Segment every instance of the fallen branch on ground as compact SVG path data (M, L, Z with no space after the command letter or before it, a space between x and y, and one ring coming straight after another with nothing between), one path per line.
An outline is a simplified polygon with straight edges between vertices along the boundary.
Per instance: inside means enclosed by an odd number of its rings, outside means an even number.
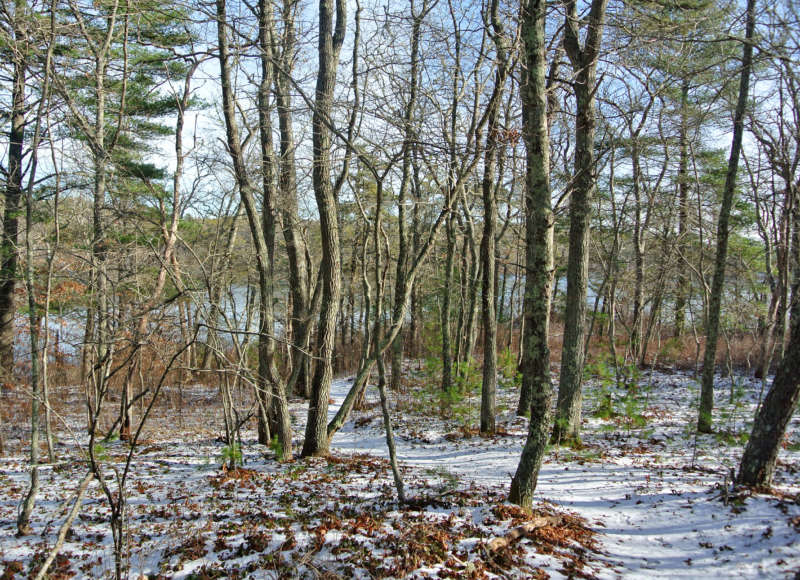
M89 472L80 481L73 505L59 531L55 545L53 546L34 580L41 580L45 577L50 566L55 559L65 540L68 532L81 507L83 497L93 477L93 473Z

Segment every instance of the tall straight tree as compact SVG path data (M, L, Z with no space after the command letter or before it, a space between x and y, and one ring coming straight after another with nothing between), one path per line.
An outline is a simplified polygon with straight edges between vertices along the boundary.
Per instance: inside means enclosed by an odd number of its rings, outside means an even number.
M305 437L302 456L313 456L326 455L329 449L329 441L327 431L327 413L330 388L333 372L332 364L341 286L341 258L336 194L331 179L331 162L330 155L332 134L330 124L336 73L346 28L346 0L335 0L335 16L333 0L319 0L318 70L312 123L313 145L313 162L312 179L319 217L322 254L320 277L322 288L320 312L315 353L318 358L313 375Z
M447 187L445 191L446 203L451 209L446 222L446 249L445 268L440 311L442 378L441 385L442 391L447 392L452 388L453 380L452 340L451 335L451 306L453 275L453 266L456 242L456 223L455 210L458 193L455 186L457 179L457 131L458 109L462 93L459 89L462 75L462 37L452 0L448 0L448 7L453 25L452 31L453 41L452 74L452 99L448 122L448 127L444 129L443 134L447 149L448 161Z
M421 28L423 20L432 5L428 0L423 0L419 13L415 9L415 0L410 0L409 8L412 20L410 55L410 64L408 76L409 88L408 99L405 104L403 123L402 173L398 196L398 242L393 315L396 316L404 307L405 290L408 283L409 240L406 231L406 197L412 177L412 152L416 146L415 141L418 130L415 118L418 96ZM405 339L401 331L395 340L392 347L390 383L392 390L399 390ZM412 344L415 337L412 332Z
M0 238L0 374L0 382L11 382L14 368L14 320L16 312L15 291L17 286L18 240L19 218L23 176L23 146L25 122L25 105L26 71L28 64L29 41L25 24L27 4L24 0L15 0L12 13L8 15L10 22L10 29L2 32L4 36L8 36L8 47L2 52L8 52L11 68L11 109L9 113L11 123L8 137L7 168L2 168L5 180L2 238Z
M259 0L256 15L258 19L258 43L260 50L261 78L257 96L261 161L261 223L267 259L263 265L266 286L262 286L259 308L260 323L259 346L259 377L266 382L269 409L270 433L277 433L281 448L281 459L291 459L292 433L289 418L285 388L275 364L274 283L274 258L277 209L275 179L275 159L273 142L270 99L273 77L274 27L272 17L272 4L266 0ZM266 445L270 441L262 440Z
M33 250L32 237L34 204L33 195L38 159L38 150L41 140L44 112L49 104L50 70L54 43L51 36L48 43L46 59L44 66L44 80L36 113L32 141L30 145L31 161L27 177L28 181L25 191L25 284L28 297L28 309L30 360L31 414L30 457L31 464L30 485L18 509L17 526L17 536L33 534L30 519L39 489L39 476L40 410L42 395L42 370L40 344L40 309L37 303L34 285ZM21 90L24 104L25 72L29 64L27 55L32 43L26 32L27 26L24 19L30 18L27 3L17 0L15 4L13 49L16 54L13 62L12 112L23 114L21 129L25 126L24 111L15 111ZM22 167L8 167L19 172L19 178L16 204L20 203L22 180ZM21 149L22 133L18 144L14 143L12 135L11 147ZM19 126L19 119L12 119L12 132ZM51 5L50 27L52 31L54 19ZM17 224L13 224L15 237ZM4 252L6 239L4 235ZM18 252L15 246L12 251Z
M523 78L521 86L521 95L523 107L523 137L526 147L525 230L525 290L523 303L524 335L521 370L524 391L529 395L520 399L529 405L525 412L530 413L529 430L517 470L512 480L509 501L530 509L550 429L552 388L548 339L553 270L553 233L554 217L551 205L550 176L550 160L545 73L546 65L546 41L545 34L546 0L529 0L521 5L521 34L523 45Z
M274 88L280 133L279 182L281 199L280 206L282 229L287 255L291 301L291 317L288 329L294 342L300 341L299 348L291 349L291 361L296 376L293 389L306 397L310 396L311 360L307 353L308 339L299 340L309 335L309 327L313 326L310 307L311 297L307 246L302 234L298 214L297 185L295 154L296 145L294 136L291 85L291 75L294 68L296 45L296 29L295 18L298 0L283 0L281 13L282 31L280 42L274 43L273 58L278 64L274 77Z
M484 355L481 398L480 433L490 434L495 432L497 369L497 349L496 344L497 326L495 293L496 279L495 254L497 222L497 189L495 185L495 175L499 150L502 145L500 116L503 93L509 70L509 44L499 13L499 0L491 0L485 20L489 21L491 26L490 34L495 48L496 67L493 92L487 107L487 133L484 157L484 172L482 182L482 195L484 210L484 226L481 247L482 273L482 317L484 333L483 351Z
M260 410L259 417L259 442L267 444L270 439L267 417L268 411L274 417L273 424L281 446L283 459L291 458L292 451L291 427L285 393L274 363L274 333L272 311L272 271L270 243L274 241L272 174L271 129L264 117L267 113L264 93L268 93L272 82L270 65L264 66L266 57L271 56L265 46L270 25L263 2L259 7L259 44L262 50L262 82L259 88L260 129L262 161L262 200L260 213L256 198L258 190L248 175L238 127L233 89L226 4L226 0L216 0L216 10L220 72L227 147L233 166L235 179L244 205L256 251L256 261L259 278L260 305L258 374L256 387Z
M712 431L712 416L714 400L713 389L721 305L725 275L730 227L729 220L735 194L737 170L741 151L744 128L744 121L748 99L753 48L752 43L755 26L755 0L748 0L746 11L746 25L739 90L734 116L732 141L726 178L718 220L717 239L717 248L712 286L710 295L705 347L697 428L699 432L708 433Z
M580 19L577 13L577 0L569 0L565 3L564 48L573 69L573 87L576 104L574 171L571 184L569 214L570 221L567 272L567 289L561 369L556 417L553 435L554 441L578 436L582 401L582 377L584 360L585 318L588 276L588 249L590 230L591 203L596 189L596 171L594 154L596 69L601 46L604 18L608 0L592 0L588 16L587 28L583 48L580 43Z
M688 78L681 81L680 102L679 108L680 116L678 141L679 142L678 192L679 196L678 207L678 236L680 240L685 240L687 236L689 216L689 176L688 115L689 91L690 85ZM674 336L679 337L683 334L686 307L688 303L691 290L691 279L684 272L680 272L678 276L675 301L674 320Z

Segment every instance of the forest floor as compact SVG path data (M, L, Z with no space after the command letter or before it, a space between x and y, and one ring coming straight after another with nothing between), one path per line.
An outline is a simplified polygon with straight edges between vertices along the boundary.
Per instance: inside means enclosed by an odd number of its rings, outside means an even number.
M442 397L420 364L409 367L403 392L392 394L393 420L409 504L398 506L388 462L377 393L369 391L365 410L357 412L333 440L331 457L278 463L274 451L256 444L253 429L243 431L242 467L232 472L221 468L223 457L236 452L223 444L218 390L200 385L182 391L183 407L164 405L151 418L132 465L132 475L125 491L128 509L124 557L130 578L308 578L371 577L526 578L595 577L601 578L798 577L800 571L800 417L794 419L780 457L774 488L757 493L731 488L729 473L736 467L762 384L741 376L717 381L714 435L694 435L698 386L689 374L648 372L632 379L630 389L619 389L607 378L587 382L581 445L551 447L540 475L533 515L504 502L526 433L526 421L514 416L516 388L503 380L499 395L498 436L480 437L475 430L479 400L478 390L465 387L462 397ZM68 429L58 429L58 463L41 467L42 487L32 521L34 536L14 537L17 506L27 487L28 472L20 438L15 456L0 459L0 578L28 578L52 545L65 512L64 505L86 470L74 435L81 429L80 392L61 393ZM113 577L114 563L107 502L94 481L50 577ZM126 451L125 444L114 442L99 450L110 479ZM306 404L298 400L291 404L297 439L302 437ZM345 377L333 383L331 413L338 407L351 382ZM534 522L505 547L493 541ZM25 421L19 420L14 430L21 439Z

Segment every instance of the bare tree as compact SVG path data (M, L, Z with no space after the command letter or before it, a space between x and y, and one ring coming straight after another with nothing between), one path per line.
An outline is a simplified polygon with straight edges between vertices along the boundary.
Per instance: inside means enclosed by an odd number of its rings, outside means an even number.
M545 34L546 0L529 0L521 5L521 35L523 43L523 80L520 88L523 105L523 136L526 146L525 217L525 288L523 312L525 320L525 336L520 368L523 382L523 390L527 390L529 407L519 411L530 414L528 433L518 467L512 480L509 501L530 509L550 430L553 389L550 374L550 353L548 344L553 271L553 229L555 220L551 207L550 170L550 148L548 130L546 79L546 43Z
M9 19L3 30L11 63L11 105L9 114L11 122L9 134L7 165L2 171L5 182L2 237L0 241L0 369L5 381L12 381L14 368L14 344L15 336L14 321L16 312L15 293L18 275L17 268L19 251L18 246L19 221L23 179L23 146L26 121L26 76L32 45L29 28L34 24L28 13L28 6L26 0L15 0L12 5L3 7Z
M409 241L406 231L406 200L414 169L412 162L412 154L418 146L416 142L418 129L416 120L420 70L420 39L423 20L436 2L428 0L423 0L421 8L416 12L414 0L410 0L410 8L412 23L409 71L408 75L409 89L403 117L403 135L401 181L399 187L397 204L398 208L398 245L396 263L394 298L394 317L403 307L403 301L407 284L407 273L409 257ZM393 345L391 363L391 388L394 392L399 388L405 339L401 331ZM418 235L415 228L411 235ZM415 338L412 333L412 343Z
M495 433L495 428L497 373L497 328L495 291L496 283L496 266L495 262L497 223L497 191L495 181L495 175L499 150L503 143L503 138L500 115L503 93L509 71L510 50L511 46L500 17L498 0L491 0L485 19L491 24L491 36L495 49L496 68L493 91L487 106L487 132L484 159L484 173L482 183L482 193L484 213L484 225L481 246L482 274L482 316L484 341L483 346L483 375L482 379L480 433Z
M313 114L313 185L319 215L322 246L322 259L320 267L320 275L322 286L321 305L315 352L318 358L314 371L305 438L302 452L303 456L327 455L329 447L327 424L327 412L330 388L333 373L332 364L341 285L340 245L336 197L331 179L331 163L330 156L332 133L329 125L332 109L333 93L340 52L344 39L346 27L346 0L335 0L335 14L332 0L319 0L319 21L318 64L315 104Z
M711 287L701 388L697 427L699 432L707 433L712 431L712 416L714 400L714 379L721 306L724 285L730 227L729 220L735 192L737 172L744 130L744 121L748 99L753 50L752 42L755 26L755 0L748 0L746 11L746 25L739 90L734 116L732 141L725 184L718 218L717 245L713 282Z
M312 326L310 265L310 258L298 215L297 182L295 154L296 144L294 134L291 90L296 48L295 16L297 9L298 0L284 0L281 12L282 34L279 42L274 42L273 59L275 63L274 88L279 125L280 139L279 175L281 224L287 253L291 299L291 317L286 334L297 342L297 338L310 335L308 329ZM311 360L308 353L308 338L290 350L292 368L299 367L295 388L306 397L310 397Z
M596 171L594 154L596 69L601 46L604 18L608 0L592 0L588 16L586 35L582 47L580 40L580 21L575 0L568 0L565 4L564 48L573 68L573 87L576 104L574 175L570 188L569 214L570 218L566 308L564 326L564 336L557 408L553 436L554 440L577 437L579 432L582 396L582 377L585 353L585 317L588 276L588 260L589 226L592 199L596 188Z
M771 387L756 416L750 437L741 461L737 478L738 483L751 486L768 486L772 484L778 454L788 425L800 399L800 228L795 226L793 234L793 244L794 280L792 286L790 335L785 354L779 365ZM796 196L794 202L795 224L800 218L800 210Z
M267 445L270 440L268 413L274 408L277 433L284 460L292 456L291 426L284 387L274 365L274 333L272 311L272 273L270 239L274 241L272 176L272 163L270 146L271 129L266 127L264 93L268 91L272 81L268 60L270 53L264 45L269 40L262 36L268 34L269 24L263 21L259 22L259 40L262 44L262 82L259 102L261 130L262 148L262 214L256 201L257 189L251 180L246 167L236 115L235 97L231 80L231 56L229 51L228 26L225 0L217 0L216 5L220 75L226 132L226 143L234 170L234 174L247 216L256 250L256 257L259 280L260 308L259 335L259 364L256 388L259 405L259 441ZM264 10L261 4L258 16L263 20L272 9Z

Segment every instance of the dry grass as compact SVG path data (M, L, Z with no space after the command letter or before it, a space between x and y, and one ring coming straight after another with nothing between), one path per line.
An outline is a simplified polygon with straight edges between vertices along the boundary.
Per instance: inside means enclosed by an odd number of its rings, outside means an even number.
M167 371L162 392L153 410L154 418L173 418L180 426L192 424L195 412L202 413L210 406L219 404L219 386L222 371L217 366L205 371L187 369L180 360L172 370L165 370L177 346L165 337L154 336L148 344L139 348L132 356L141 367L134 374L134 394L154 391ZM66 422L85 426L87 392L81 381L80 365L74 359L58 353L51 357L48 367L48 380L53 423ZM29 372L26 364L19 364L15 380L4 383L0 409L8 453L19 451L25 447L29 435L30 397L30 383L24 379ZM647 364L662 367L685 369L699 368L706 341L701 337L698 344L691 333L674 339L668 329L652 339L648 345ZM724 370L728 363L728 351L735 370L750 371L755 365L760 345L751 334L737 334L720 340L717 355L717 365ZM123 366L112 375L100 416L100 431L109 429L118 415L121 391L128 369ZM351 344L337 345L336 374L351 373L357 368L361 351L361 342L357 339ZM588 346L587 362L608 358L610 350L608 337L599 335L597 326ZM551 326L549 345L555 371L560 362L564 323L555 319ZM512 328L510 324L500 324L498 331L498 350L503 351L510 344L513 352L519 352L519 328ZM252 392L245 382L237 386L234 396L241 408L248 409L252 402ZM436 352L425 352L424 345L437 346L436 338L429 337L417 345L406 344L406 350L416 350L423 355L438 356ZM618 356L626 355L627 335L619 332L615 341ZM149 394L138 401L134 413L139 416L150 399ZM116 361L125 361L131 353L130 347L118 350ZM232 369L234 354L226 353Z

